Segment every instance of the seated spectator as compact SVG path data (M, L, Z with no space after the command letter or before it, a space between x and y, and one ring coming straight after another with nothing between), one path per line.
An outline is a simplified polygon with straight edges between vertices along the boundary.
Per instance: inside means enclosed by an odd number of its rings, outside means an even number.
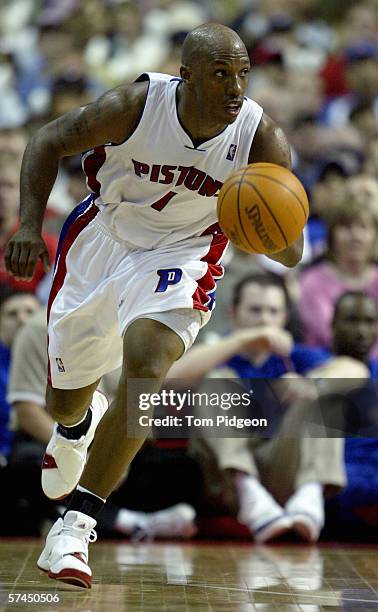
M364 139L365 144L367 147L377 133L378 127L378 119L375 114L373 106L371 102L364 101L357 104L350 113L350 121L357 129Z
M378 267L374 260L377 236L377 219L370 209L353 202L348 202L348 207L339 207L331 212L328 223L328 251L326 257L318 263L311 266L303 272L299 280L300 291L299 312L305 327L305 342L311 346L329 347L331 339L331 322L334 306L338 298L348 290L362 290L378 301ZM378 342L373 346L373 356L378 355Z
M324 522L323 490L335 492L345 484L343 464L343 444L341 439L294 437L300 432L306 417L306 412L287 409L277 437L268 440L259 438L207 438L204 445L193 440L192 452L203 461L205 476L207 472L205 465L214 461L209 454L215 457L219 470L232 472L227 481L220 474L221 487L214 471L210 470L207 485L222 501L225 487L236 486L239 520L249 528L257 542L266 542L294 529L306 541L317 541ZM288 300L282 280L271 275L252 275L242 280L234 290L232 313L233 333L209 346L196 346L179 360L170 370L168 377L187 377L199 379L210 372L220 378L232 377L251 380L256 378L275 379L291 373L305 374L328 359L328 353L293 343L291 335L284 329L288 316ZM218 389L222 389L226 381L219 380ZM268 407L264 402L264 410L268 411ZM218 371L213 369L223 365Z
M99 530L102 535L120 536L135 534L136 538L181 537L191 537L196 533L195 512L191 504L198 496L200 476L199 469L193 460L182 450L172 451L157 448L151 443L146 445L134 462L126 480L108 501L99 521ZM15 413L17 428L10 462L19 482L25 482L22 492L25 507L29 509L34 519L34 535L39 535L42 521L53 516L55 505L42 494L40 483L40 465L46 445L51 436L54 422L45 409L45 393L47 373L47 334L46 311L43 307L25 326L17 337L12 352L12 361L8 395L8 400ZM115 394L120 372L118 370L102 378L100 388L111 397ZM129 505L126 509L125 499Z
M275 378L293 370L301 374L323 362L329 354L323 350L313 350L301 344L294 344L292 336L285 328L289 323L289 317L292 307L284 281L281 277L271 274L258 272L244 277L234 286L232 301L230 308L232 332L216 342L217 350L214 350L214 344L196 345L171 367L166 378L187 378L200 380L210 371L222 364L235 370L240 377ZM233 360L234 354L239 356Z
M296 403L289 405L276 437L270 440L235 438L231 439L207 438L205 444L194 440L191 447L194 455L202 460L204 472L209 465L207 483L221 509L221 502L232 500L229 489L236 485L239 520L247 524L257 541L267 541L286 531L291 527L307 540L317 540L324 520L323 494L335 493L345 482L343 459L343 433L358 422L361 428L353 433L360 435L363 427L374 422L376 428L378 420L375 401L374 416L365 409L366 390L364 380L377 375L377 361L370 359L369 352L378 335L378 313L375 301L362 292L347 292L337 302L332 327L333 335L332 352L321 365L307 371L306 377L320 379L316 386L305 380L299 386L300 378L281 378L277 390ZM243 330L237 330L226 339L211 346L198 346L192 349L177 363L170 375L199 377L226 359L226 366L218 370L217 376L257 376L256 370L240 369L235 351L244 351L243 362L257 357L258 330L251 327L245 337L242 343ZM261 300L266 306L266 313L277 299L269 299L266 288L260 288ZM245 315L253 304L252 296L246 293L241 302ZM326 437L330 429L324 431L324 423L333 430L331 438L319 437L319 427ZM285 512L279 509L279 503L285 504ZM358 401L358 393L364 393L362 401ZM263 328L260 343L265 335ZM277 372L270 373L275 378ZM214 466L214 456L218 467Z
M0 283L5 284L16 289L31 292L35 292L40 282L47 272L44 269L41 261L38 261L35 274L33 278L30 282L18 280L7 273L5 266L4 255L5 247L11 236L16 231L18 224L19 192L19 179L18 168L14 165L8 164L0 167ZM57 237L43 232L42 236L45 241L49 253L51 265L54 259L58 241Z
M376 435L378 423L378 413L375 387L363 384L360 379L378 378L378 360L370 357L371 348L376 341L378 334L378 306L376 301L364 292L358 291L347 291L336 301L332 322L332 354L339 357L335 357L309 373L309 377L327 379L321 381L322 393L322 400L320 404L324 423L335 431L356 435ZM330 382L330 378L339 380Z
M326 218L332 208L336 208L343 205L346 200L345 193L346 182L349 177L354 177L359 171L361 166L358 155L351 151L335 151L333 154L319 161L313 166L316 171L316 179L311 189L311 214L307 225L313 253L313 256L318 256L324 252L326 248L326 237L327 233Z
M10 407L6 400L6 394L8 379L12 344L19 329L25 322L30 315L40 308L39 302L31 293L19 292L9 289L3 288L0 298L0 404L0 464L6 464L6 460L10 452L12 439L13 435L9 428L9 413Z
M333 540L377 542L378 474L378 427L377 394L378 360L370 358L370 350L378 334L377 302L362 292L347 292L337 302L332 326L333 336L333 354L348 355L349 364L347 370L344 357L332 360L313 373L323 378L318 382L323 388L322 398L314 404L306 402L305 409L311 412L317 411L331 435L341 435L344 431L347 436L345 448L345 464L348 483L346 488L337 496L328 501L326 508L327 518L325 536ZM353 359L354 365L360 364L361 372L348 371ZM330 383L329 394L324 387L326 383ZM332 382L324 377L332 376ZM352 384L356 388L347 390ZM363 378L362 384L356 377Z
M324 113L325 123L330 126L335 127L345 126L349 121L352 110L361 102L370 103L376 115L378 102L377 89L378 47L378 43L372 41L360 40L354 42L346 48L344 53L345 65L345 76L348 89L348 93L330 100L325 106Z
M377 178L366 174L358 174L349 178L345 183L345 201L352 201L360 205L361 207L366 208L373 212L378 219L378 182Z

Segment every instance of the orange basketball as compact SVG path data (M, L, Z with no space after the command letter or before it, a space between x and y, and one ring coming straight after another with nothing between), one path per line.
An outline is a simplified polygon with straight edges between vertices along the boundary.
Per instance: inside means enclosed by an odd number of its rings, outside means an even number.
M283 250L292 244L300 235L307 221L309 210L308 200L304 187L296 176L286 168L270 163L255 163L242 168L231 174L222 187L220 191L217 203L217 213L220 226L229 239L241 250L251 253L272 254Z

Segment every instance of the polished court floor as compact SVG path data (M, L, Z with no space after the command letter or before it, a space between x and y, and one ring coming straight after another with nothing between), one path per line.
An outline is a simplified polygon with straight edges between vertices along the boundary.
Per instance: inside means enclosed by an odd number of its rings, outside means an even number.
M91 546L90 557L94 577L92 589L88 591L54 582L38 571L35 564L41 545L38 541L2 540L0 544L0 610L59 611L67 610L87 612L117 611L140 612L206 612L293 611L312 612L340 610L357 611L378 611L378 550L372 547L331 545L312 547L297 545L255 546L251 544L204 543L198 544L160 543L97 543Z

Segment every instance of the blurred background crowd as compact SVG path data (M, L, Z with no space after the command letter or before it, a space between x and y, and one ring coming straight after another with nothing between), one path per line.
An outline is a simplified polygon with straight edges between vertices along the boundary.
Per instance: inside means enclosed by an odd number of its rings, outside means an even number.
M145 70L179 75L181 45L187 32L203 22L218 21L235 29L243 39L250 55L252 68L248 92L285 131L292 146L293 168L303 183L310 199L311 215L306 231L303 263L290 271L262 256L249 255L230 248L225 259L226 277L217 289L217 309L196 344L215 343L231 330L234 286L248 274L275 274L283 282L289 302L291 338L307 347L333 351L334 306L346 292L363 292L377 306L378 302L378 0L136 0L3 0L0 7L0 272L1 461L10 487L12 479L6 472L12 453L12 442L25 416L15 425L7 395L13 343L19 329L34 311L42 309L47 300L51 279L40 267L31 283L19 282L7 275L4 264L4 247L17 226L19 174L22 156L30 134L51 119L92 100L110 88L138 77ZM45 225L45 239L53 260L61 226L69 211L87 194L80 158L65 158L48 204ZM349 445L353 477L365 469L370 481L367 497L361 483L354 506L364 510L357 515L350 510L345 525L363 524L370 538L378 526L378 480L370 475L378 473L378 440L368 440L368 453ZM373 338L362 335L355 341L365 345L362 354L349 355L363 361L378 358L377 315L373 312ZM188 499L181 493L163 500L159 509L149 505L138 509L137 494L126 502L136 510L151 512ZM39 436L27 423L25 432L42 444L48 441L52 424L39 421ZM41 393L23 391L13 396L15 404L33 400L43 408ZM274 320L253 320L253 326L275 326ZM156 462L148 448L146 464L163 463L160 453ZM14 504L31 506L25 493L22 500L16 494ZM193 492L198 473L191 472ZM184 534L195 533L185 522ZM136 519L122 515L133 527ZM274 341L267 346L274 353ZM227 352L224 362L233 356ZM183 452L182 461L190 461ZM371 353L366 355L366 342Z

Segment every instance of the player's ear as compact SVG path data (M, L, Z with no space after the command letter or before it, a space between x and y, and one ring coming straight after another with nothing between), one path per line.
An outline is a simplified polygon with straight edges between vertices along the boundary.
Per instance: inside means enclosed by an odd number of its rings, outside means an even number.
M192 70L189 66L183 65L180 68L180 75L184 83L189 84L191 84L192 80Z

